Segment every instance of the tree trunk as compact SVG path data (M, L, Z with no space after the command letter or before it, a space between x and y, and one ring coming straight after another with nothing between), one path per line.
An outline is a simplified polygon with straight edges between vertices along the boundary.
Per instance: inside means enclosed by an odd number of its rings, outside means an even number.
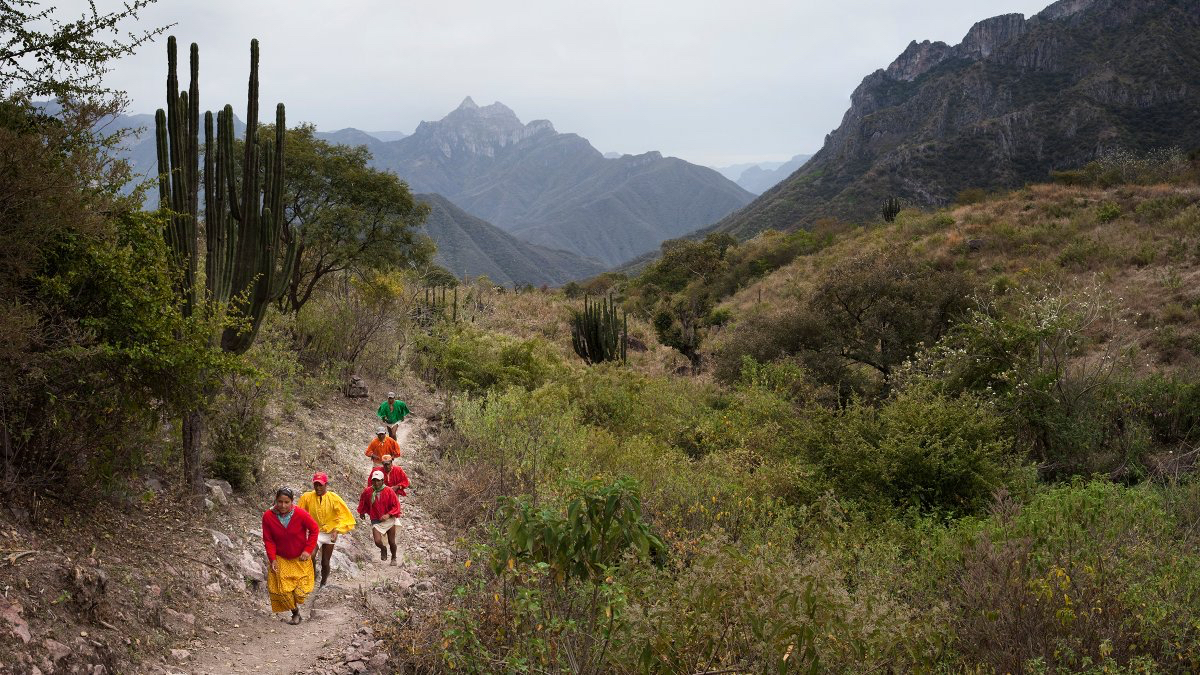
M189 492L198 497L197 503L205 491L205 486L203 481L201 435L203 424L203 415L201 409L197 407L184 415L182 423L183 437L183 477L185 484L189 488Z

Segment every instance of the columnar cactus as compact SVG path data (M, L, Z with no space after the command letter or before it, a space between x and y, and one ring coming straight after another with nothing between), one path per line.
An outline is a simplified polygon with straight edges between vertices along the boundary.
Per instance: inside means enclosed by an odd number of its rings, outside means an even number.
M283 224L282 185L284 152L285 114L283 103L277 106L274 144L258 142L258 41L252 40L245 142L239 177L234 164L233 110L228 104L217 114L215 136L212 112L204 115L204 166L205 284L197 284L199 204L199 57L197 44L190 45L190 91L179 92L176 39L168 38L167 108L156 111L156 139L159 169L160 206L170 213L164 236L176 264L182 269L179 291L188 316L200 308L229 308L242 321L223 331L218 341L222 350L240 355L253 344L268 303L281 296L296 261L298 237ZM197 496L204 491L199 435L204 422L200 403L183 416L183 466L186 483ZM198 392L197 401L211 396L212 391Z
M899 199L895 197L890 197L885 201L881 211L881 214L884 220L889 223L894 222L902 207Z
M168 110L159 110L156 119L161 205L173 212L165 236L180 265L186 265L182 288L188 313L200 299L229 306L249 323L225 329L219 341L223 350L243 354L254 341L268 303L281 296L296 260L297 237L284 226L282 200L284 145L286 126L284 104L277 104L274 142L258 140L258 40L252 40L245 141L239 173L234 162L233 108L227 104L216 116L215 138L212 112L204 113L204 217L206 240L205 275L207 289L202 298L196 287L196 244L199 215L199 133L198 47L193 43L190 55L191 82L188 93L178 92L176 45L174 36L168 38Z
M628 339L627 334L627 314L618 320L616 302L611 297L593 302L586 296L583 310L574 312L572 320L572 344L575 352L589 364L594 364L606 361L626 360Z

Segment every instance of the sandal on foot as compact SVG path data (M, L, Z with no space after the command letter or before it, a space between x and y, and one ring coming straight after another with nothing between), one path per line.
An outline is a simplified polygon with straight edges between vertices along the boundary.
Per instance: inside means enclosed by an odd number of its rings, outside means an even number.
M289 621L289 625L299 625L303 620L301 614L294 614Z

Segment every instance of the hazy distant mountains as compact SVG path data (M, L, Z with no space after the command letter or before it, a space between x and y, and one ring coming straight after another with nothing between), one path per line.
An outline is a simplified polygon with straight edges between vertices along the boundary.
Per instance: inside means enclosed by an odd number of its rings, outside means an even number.
M793 157L786 162L767 162L738 164L725 167L713 167L716 171L727 178L736 182L740 187L754 194L761 194L790 175L802 166L813 155L807 154L801 154Z
M660 243L713 223L753 200L753 195L711 169L652 152L606 158L581 136L557 132L549 121L537 120L524 125L511 110L499 103L480 108L469 98L440 121L422 122L411 136L393 132L368 133L352 127L316 135L334 143L366 146L373 154L372 165L398 174L416 193L439 194L472 216L491 223L517 238L548 249L567 251L611 266L658 248ZM147 130L130 141L126 154L138 171L149 178L157 174L151 116L137 115L120 118L121 124L146 125ZM552 267L544 276L560 278L565 268L585 267L575 259L561 269ZM479 261L478 257L447 250L448 260ZM467 274L487 273L463 267Z
M713 228L746 237L768 228L794 229L828 216L857 220L875 219L882 200L893 194L920 206L944 205L965 188L1008 188L1047 179L1051 170L1081 166L1111 147L1140 151L1167 146L1200 148L1200 4L1194 0L1061 0L1030 19L1016 13L979 21L956 47L939 42L913 42L892 64L867 76L853 94L841 126L828 136L824 147L797 172Z
M417 192L441 194L464 210L499 227L521 239L550 248L566 250L613 265L657 248L663 240L677 237L714 222L751 201L754 196L712 170L654 152L606 158L581 136L557 132L548 120L536 120L524 125L511 110L499 103L481 107L469 98L440 121L422 122L412 135L393 142L357 140L371 148L376 166L396 172ZM349 129L336 133L349 137Z
M425 231L438 245L436 262L460 277L486 275L495 283L511 286L525 284L557 286L572 280L588 278L604 271L607 267L598 261L565 251L549 249L520 240L485 221L468 214L440 194L420 194L415 197L430 206L431 211L425 225Z

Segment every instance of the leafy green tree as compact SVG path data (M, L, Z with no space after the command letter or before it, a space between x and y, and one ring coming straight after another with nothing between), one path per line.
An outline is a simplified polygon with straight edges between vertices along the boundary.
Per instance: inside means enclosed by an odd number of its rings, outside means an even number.
M28 106L0 104L0 157L22 157L0 176L0 215L5 223L0 234L0 368L0 490L96 487L93 483L137 467L145 441L169 412L183 409L204 376L220 376L228 362L207 344L209 329L185 318L177 301L167 251L161 237L162 220L139 212L134 201L119 194L120 183L109 181L100 147L80 142L79 118L50 121ZM63 477L88 477L88 486L62 481Z
M428 207L415 201L407 186L392 173L373 169L368 165L370 154L365 146L351 147L332 144L315 137L313 126L302 126L287 131L288 160L285 169L285 221L299 232L299 255L286 291L286 303L291 311L298 312L311 298L323 279L332 274L349 271L357 273L419 267L430 260L434 249L431 241L418 230L428 212Z

